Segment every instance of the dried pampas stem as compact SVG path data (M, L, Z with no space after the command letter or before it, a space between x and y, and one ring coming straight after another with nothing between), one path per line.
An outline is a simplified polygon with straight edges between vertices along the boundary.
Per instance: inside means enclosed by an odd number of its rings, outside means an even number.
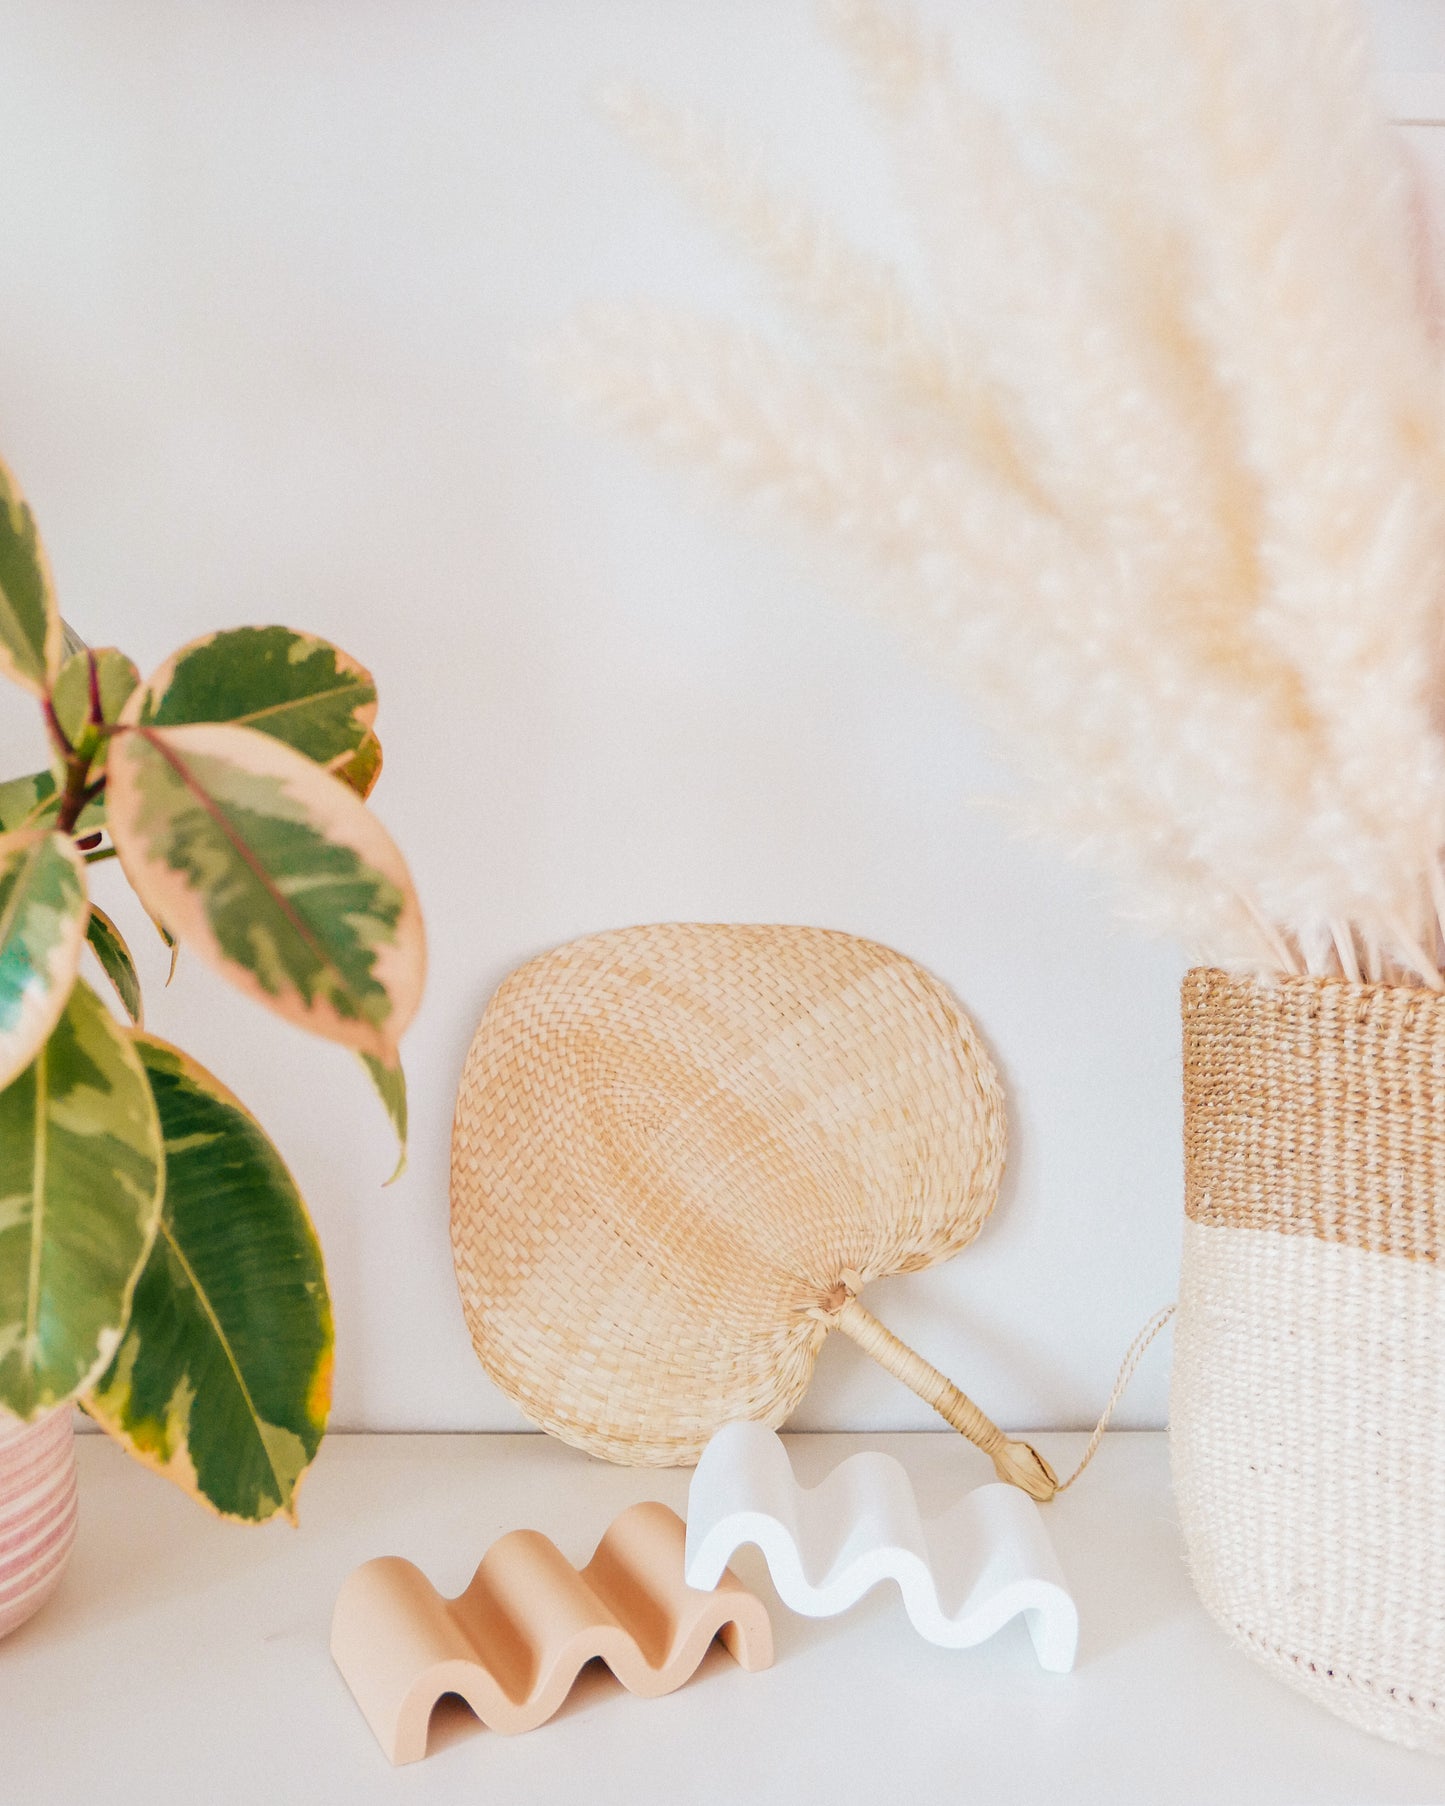
M1340 963L1341 974L1353 983L1361 983L1361 973L1355 950L1351 929L1347 923L1331 922L1331 933Z

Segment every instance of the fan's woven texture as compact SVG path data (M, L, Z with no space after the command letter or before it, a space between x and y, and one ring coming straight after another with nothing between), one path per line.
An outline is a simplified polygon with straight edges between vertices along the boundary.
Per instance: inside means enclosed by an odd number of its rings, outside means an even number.
M1198 969L1183 988L1187 1215L1170 1411L1176 1496L1193 1575L1205 1605L1250 1654L1336 1712L1385 1737L1445 1753L1445 1024L1445 998L1423 989L1296 978L1267 985Z
M483 1016L461 1079L453 1143L452 1234L459 1288L478 1354L494 1380L541 1426L604 1458L637 1465L693 1462L720 1424L743 1417L781 1424L803 1393L828 1325L809 1313L837 1308L845 1284L935 1264L975 1236L996 1196L1006 1140L1002 1091L973 1029L945 988L900 954L852 936L806 927L672 925L627 929L586 938L533 961L506 979Z

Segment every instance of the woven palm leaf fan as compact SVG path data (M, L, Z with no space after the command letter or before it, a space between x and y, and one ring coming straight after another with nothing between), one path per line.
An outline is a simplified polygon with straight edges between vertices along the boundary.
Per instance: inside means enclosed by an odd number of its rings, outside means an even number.
M459 1287L475 1347L487 1372L533 1421L567 1441L616 1463L690 1464L720 1425L742 1417L778 1426L798 1404L828 1331L845 1332L991 1456L1000 1476L1045 1499L1056 1489L1053 1471L1027 1444L1007 1439L966 1396L867 1313L856 1295L871 1278L924 1268L952 1256L976 1235L995 1200L1006 1143L1000 1084L972 1026L943 986L887 947L813 927L671 925L634 928L587 937L527 963L503 983L485 1012L463 1070L452 1144L452 1237Z

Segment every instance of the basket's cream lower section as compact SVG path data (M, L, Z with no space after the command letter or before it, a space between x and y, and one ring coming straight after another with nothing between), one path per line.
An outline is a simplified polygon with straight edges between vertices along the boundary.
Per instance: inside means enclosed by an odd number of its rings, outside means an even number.
M1169 1423L1175 1490L1193 1579L1208 1610L1235 1639L1279 1676L1343 1717L1402 1744L1445 1754L1445 1273L1436 1265L1294 1234L1186 1220Z

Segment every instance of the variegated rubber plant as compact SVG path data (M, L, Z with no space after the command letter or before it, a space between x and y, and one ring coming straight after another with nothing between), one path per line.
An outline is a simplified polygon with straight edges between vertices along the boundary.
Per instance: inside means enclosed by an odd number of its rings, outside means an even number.
M406 1097L397 1044L420 999L426 961L420 909L402 856L364 803L381 767L371 675L335 645L277 626L222 631L183 648L145 682L121 651L87 649L61 621L33 515L8 472L0 466L0 670L38 698L54 755L51 769L0 784L0 1408L26 1419L76 1400L135 1456L227 1516L255 1522L294 1511L296 1488L324 1433L330 1401L332 1319L320 1249L306 1209L280 1156L245 1107L192 1058L144 1032L137 969L117 926L87 897L87 865L114 857L172 952L181 945L277 1015L356 1050L390 1115L405 1157ZM78 972L87 942L119 1000L116 1014Z

